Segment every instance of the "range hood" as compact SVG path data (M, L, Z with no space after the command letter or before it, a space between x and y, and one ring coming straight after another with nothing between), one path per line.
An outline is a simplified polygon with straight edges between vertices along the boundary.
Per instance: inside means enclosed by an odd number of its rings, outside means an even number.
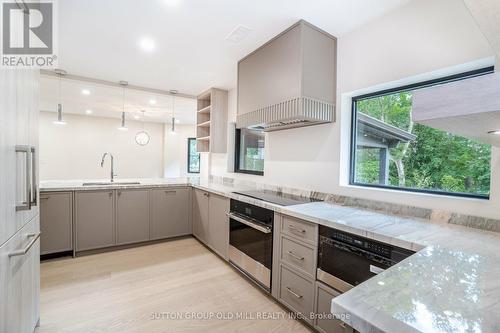
M272 131L321 124L334 121L336 95L336 38L305 21L301 20L238 62L238 99L237 128L251 128Z

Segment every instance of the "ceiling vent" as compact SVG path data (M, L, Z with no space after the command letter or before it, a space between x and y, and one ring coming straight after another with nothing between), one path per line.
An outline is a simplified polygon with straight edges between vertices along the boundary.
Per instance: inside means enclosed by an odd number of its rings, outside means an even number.
M238 25L226 38L226 40L228 40L234 43L237 43L246 38L252 30L251 29L247 27L242 25Z

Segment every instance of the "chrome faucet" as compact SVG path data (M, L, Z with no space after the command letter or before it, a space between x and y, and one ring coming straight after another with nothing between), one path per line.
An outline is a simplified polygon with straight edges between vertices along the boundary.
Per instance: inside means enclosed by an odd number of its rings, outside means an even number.
M114 182L114 175L115 177L114 170L114 158L112 154L107 152L103 154L101 162L101 167L105 166L104 165L105 158L108 154L110 156L111 164L110 181L110 182Z

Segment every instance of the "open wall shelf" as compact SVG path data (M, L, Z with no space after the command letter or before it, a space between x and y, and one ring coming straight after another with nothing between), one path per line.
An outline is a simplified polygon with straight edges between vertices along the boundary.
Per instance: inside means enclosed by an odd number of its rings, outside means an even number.
M227 129L228 95L227 91L215 88L211 88L197 96L197 126L196 131L197 135L197 152L204 152L225 153L227 150Z

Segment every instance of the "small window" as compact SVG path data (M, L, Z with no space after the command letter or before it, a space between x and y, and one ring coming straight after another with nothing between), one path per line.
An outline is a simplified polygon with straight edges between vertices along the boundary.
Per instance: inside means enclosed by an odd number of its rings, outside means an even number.
M467 78L491 72L491 68L391 90L353 98L353 110L351 166L350 183L356 185L387 188L401 190L483 198L489 198L491 170L491 146L416 123L412 123L412 92L417 89Z
M259 175L263 175L264 171L264 161L265 139L265 135L263 131L246 129L236 129L235 150L235 171L241 173L245 173Z
M197 143L195 138L188 138L188 173L199 173L200 171L200 155L201 154L197 153L196 147L196 143Z

